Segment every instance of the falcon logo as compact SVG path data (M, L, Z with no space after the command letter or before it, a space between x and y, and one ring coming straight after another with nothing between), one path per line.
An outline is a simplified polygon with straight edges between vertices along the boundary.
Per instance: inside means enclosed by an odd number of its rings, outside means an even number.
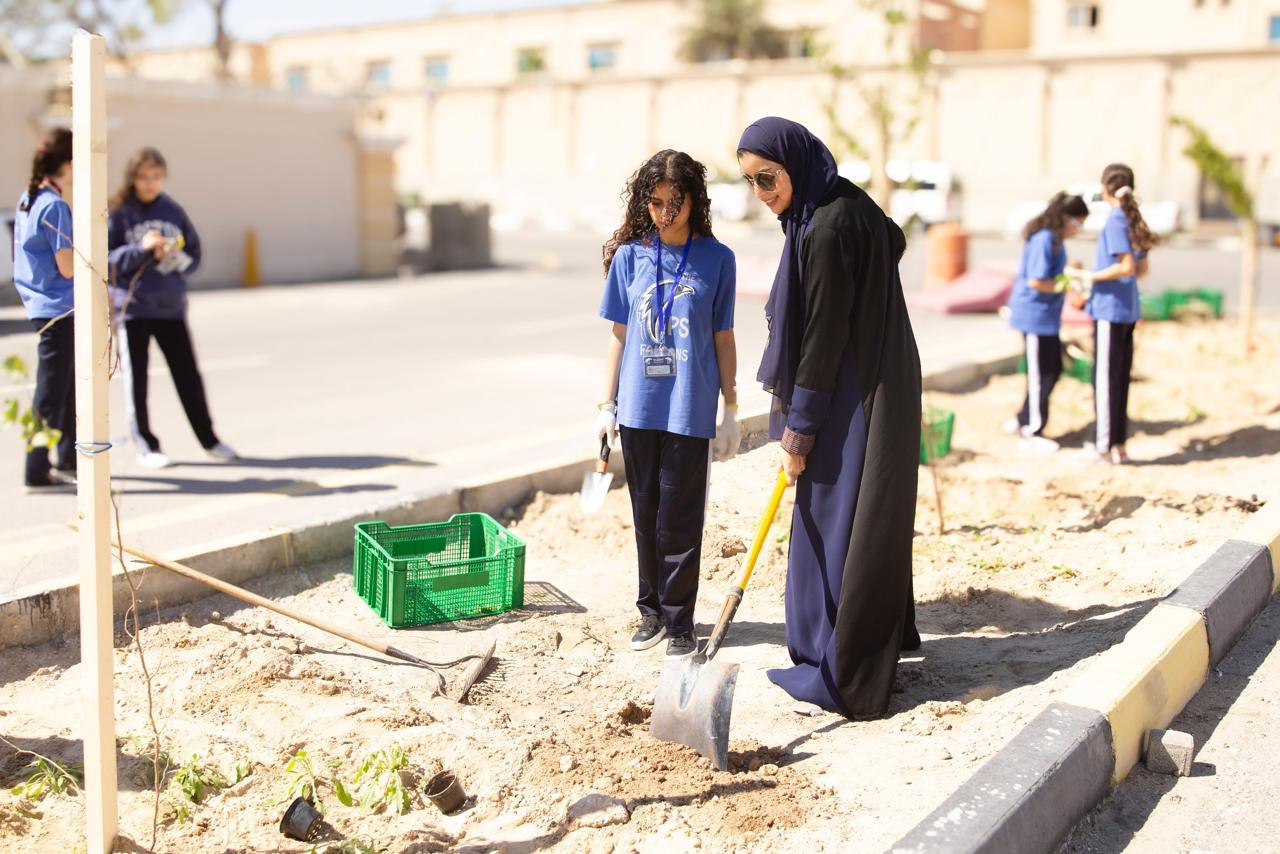
M656 344L660 345L665 343L659 335L657 307L653 304L656 286L651 286L642 297L639 308L640 320L650 340ZM674 302L683 296L688 296L695 293L694 287L682 283L676 287L673 303L673 312L670 322L671 329L679 331L681 337L688 337L688 324L687 319L678 318L674 316ZM672 284L668 281L663 283L664 290Z

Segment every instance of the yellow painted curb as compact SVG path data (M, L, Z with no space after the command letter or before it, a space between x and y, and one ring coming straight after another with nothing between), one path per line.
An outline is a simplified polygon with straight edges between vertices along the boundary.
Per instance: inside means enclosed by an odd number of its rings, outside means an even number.
M1159 604L1128 633L1122 642L1105 651L1059 699L1063 702L1095 709L1107 717L1111 726L1115 758L1113 781L1118 783L1140 759L1143 736L1149 729L1166 727L1192 698L1204 682L1208 669L1209 651L1206 627L1200 613L1190 608Z
M1250 519L1232 538L1265 546L1270 550L1272 562L1272 593L1280 591L1280 500L1275 500L1270 502L1262 509L1252 515Z

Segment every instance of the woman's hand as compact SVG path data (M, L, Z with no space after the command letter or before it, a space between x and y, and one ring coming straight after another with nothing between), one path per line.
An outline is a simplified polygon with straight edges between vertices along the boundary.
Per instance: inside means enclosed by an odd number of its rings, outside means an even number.
M784 450L782 453L782 466L787 476L789 486L794 486L799 478L805 470L806 466L806 457L801 455L790 453Z

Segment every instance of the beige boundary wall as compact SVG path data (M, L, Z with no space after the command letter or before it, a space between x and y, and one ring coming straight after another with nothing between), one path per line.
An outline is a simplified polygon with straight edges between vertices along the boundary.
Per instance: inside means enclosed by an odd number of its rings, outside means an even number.
M1140 196L1180 203L1185 227L1197 225L1200 176L1181 154L1185 136L1167 124L1173 114L1194 117L1229 153L1250 159L1271 155L1260 196L1263 213L1280 220L1280 110L1268 108L1280 103L1280 51L1038 59L1023 51L947 54L937 64L937 88L913 137L893 155L948 162L964 187L962 213L971 229L1000 229L1017 204L1046 197L1069 184L1096 181L1104 165L1114 160L1128 161L1138 172ZM761 115L780 114L802 121L824 137L832 137L821 106L833 90L832 79L806 61L730 64L660 78L623 77L587 82L531 82L500 86L448 87L433 93L399 93L376 99L386 132L407 140L396 153L399 188L428 200L475 199L490 202L498 215L515 220L573 217L581 225L609 224L618 214L618 194L625 179L648 154L665 147L684 149L716 171L732 175L737 136L746 124ZM841 122L870 142L867 114L851 82L835 89ZM883 67L860 70L864 84L884 75Z
M108 79L109 189L117 189L128 157L141 145L156 145L169 160L169 191L185 207L202 239L205 258L194 282L212 284L239 283L243 272L245 233L250 227L256 231L260 269L264 282L282 282L353 278L371 267L369 257L362 258L361 236L371 223L394 217L394 201L389 192L361 191L362 174L387 182L386 170L362 170L361 144L355 133L356 104L352 100L317 95L301 97L268 89L115 78ZM13 207L24 188L32 152L45 128L63 122L64 105L47 106L59 98L60 82L53 73L41 70L20 72L0 69L0 196L6 209ZM362 212L362 202L388 207L388 211Z

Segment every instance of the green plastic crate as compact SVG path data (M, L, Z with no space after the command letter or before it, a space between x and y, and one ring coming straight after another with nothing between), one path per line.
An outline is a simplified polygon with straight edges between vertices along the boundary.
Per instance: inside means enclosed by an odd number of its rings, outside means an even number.
M1205 305L1215 318L1221 318L1223 314L1224 291L1220 289L1202 287L1190 291L1190 304L1198 303Z
M446 522L392 527L383 521L359 522L355 527L353 581L356 592L393 629L502 613L523 606L525 543L484 513L456 514Z
M925 410L922 419L922 426L920 444L920 463L925 464L942 457L950 452L955 419L955 413L944 409L934 408Z
M1169 291L1158 294L1140 294L1141 318L1148 320L1170 320L1172 307Z
M1066 375L1079 381L1086 384L1092 383L1093 364L1092 359L1085 357L1075 357L1069 359L1064 371Z

